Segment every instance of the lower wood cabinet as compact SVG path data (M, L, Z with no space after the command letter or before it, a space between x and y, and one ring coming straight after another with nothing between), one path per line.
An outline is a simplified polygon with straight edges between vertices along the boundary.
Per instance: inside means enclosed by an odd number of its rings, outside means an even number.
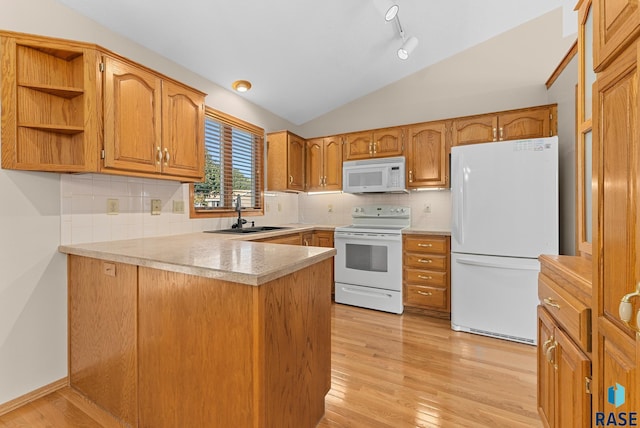
M403 239L403 301L405 308L414 308L423 310L434 315L446 318L450 318L450 237L441 235L417 234L404 234Z
M538 347L537 351L538 379L538 411L544 426L555 428L591 426L591 312L590 308L591 262L579 257L563 256L541 256L541 271L539 277L539 296L541 304L538 308Z
M70 255L68 260L69 296L69 373L70 385L117 418L123 426L164 428L187 427L310 427L316 425L324 413L324 398L330 388L331 376L331 307L327 270L331 268L331 260L327 259L257 286L127 264Z
M334 248L334 230L317 230L313 232L313 238L312 245L315 246L329 248ZM335 292L334 264L335 264L334 260L332 257L331 266L331 270L330 274L331 280L331 290L333 296Z
M292 234L283 235L253 240L256 242L266 242L276 244L303 245L301 233L294 233Z

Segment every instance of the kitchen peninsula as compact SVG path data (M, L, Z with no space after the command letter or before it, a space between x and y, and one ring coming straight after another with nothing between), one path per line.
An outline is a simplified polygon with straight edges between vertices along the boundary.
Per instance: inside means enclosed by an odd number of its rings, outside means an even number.
M58 249L68 255L69 369L70 385L113 414L128 426L152 427L201 426L232 426L255 427L315 426L324 413L324 398L330 387L330 315L331 293L330 272L335 249L250 242L200 233L185 235L63 246Z

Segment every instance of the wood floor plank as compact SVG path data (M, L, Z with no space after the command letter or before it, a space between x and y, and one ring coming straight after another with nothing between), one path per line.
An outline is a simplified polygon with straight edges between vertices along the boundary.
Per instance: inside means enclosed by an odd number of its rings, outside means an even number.
M332 387L326 397L325 415L317 427L324 428L388 428L417 427L494 428L541 427L536 408L536 347L452 331L448 321L411 313L400 316L337 304L332 306ZM117 428L121 424L68 386L0 417L0 428Z

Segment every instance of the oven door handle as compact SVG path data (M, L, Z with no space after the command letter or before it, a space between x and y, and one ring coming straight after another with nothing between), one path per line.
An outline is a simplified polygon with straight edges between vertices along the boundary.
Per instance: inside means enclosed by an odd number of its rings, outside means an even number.
M370 297L375 297L379 298L382 297L389 298L393 297L391 294L382 292L370 292L348 287L342 287L343 291L347 293L360 295Z
M347 241L351 242L354 241L368 241L391 242L396 241L401 242L401 235L377 235L355 234L349 234L345 235L341 234L334 235L334 240Z

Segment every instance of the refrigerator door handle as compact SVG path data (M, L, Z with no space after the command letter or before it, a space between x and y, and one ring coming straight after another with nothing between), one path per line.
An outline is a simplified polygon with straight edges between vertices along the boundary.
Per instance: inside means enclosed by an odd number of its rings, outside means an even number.
M463 154L459 153L454 159L455 164L452 167L458 181L458 185L456 189L453 189L454 193L454 197L458 203L453 203L453 209L452 236L459 244L463 244L464 240L463 226L464 222L464 211L466 188L465 172L461 166L464 165L463 158Z
M528 270L537 271L540 269L537 267L521 265L511 265L496 263L490 263L471 259L457 258L456 262L460 264L476 266L494 268L504 269L519 270Z

